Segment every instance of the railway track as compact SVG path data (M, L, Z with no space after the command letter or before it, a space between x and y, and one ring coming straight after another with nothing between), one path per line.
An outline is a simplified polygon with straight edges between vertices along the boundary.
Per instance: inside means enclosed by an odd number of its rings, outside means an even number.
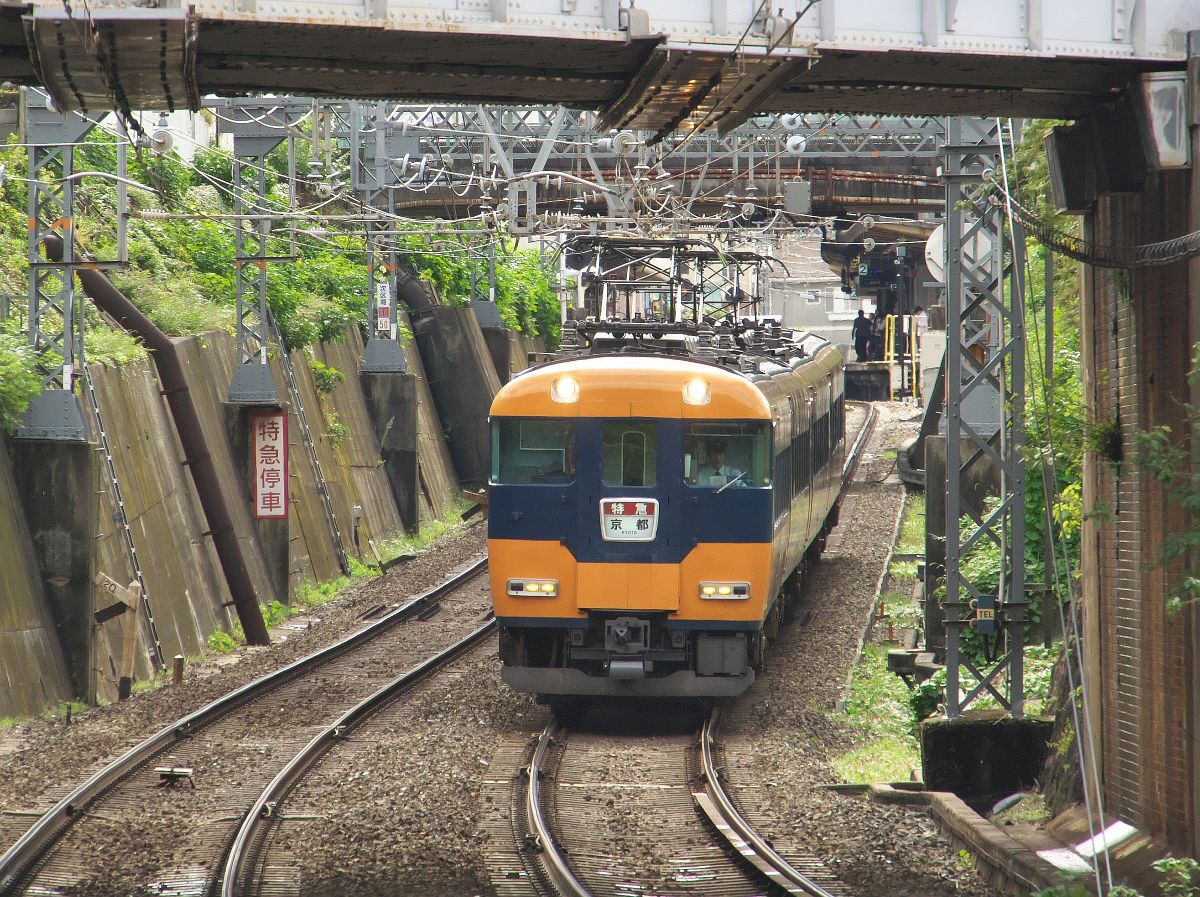
M647 893L755 897L764 893L826 897L845 897L846 892L819 859L806 858L785 859L746 821L722 783L716 734L720 710L714 710L699 728L684 734L673 732L646 737L600 734L551 724L540 735L523 779L524 794L514 796L514 805L524 809L515 830L526 833L527 879L539 897L624 897ZM597 772L618 773L596 782Z
M389 736L388 725L395 722L389 711L398 711L402 699L417 685L476 646L496 629L495 619L488 619L459 641L390 682L347 711L313 738L275 777L260 795L240 826L225 864L220 893L224 897L254 897L301 891L296 879L294 858L275 857L270 844L286 818L284 805L318 764L334 767L323 772L326 780L353 773L364 747L373 740ZM338 750L352 734L356 737L352 749ZM300 812L294 818L311 819Z
M330 729L329 722L391 685L401 658L423 656L459 642L457 632L468 631L479 638L481 615L490 610L485 559L479 559L442 583L332 645L248 684L160 730L86 780L46 813L0 857L0 895L61 893L70 890L92 894L156 893L194 896L214 893L223 862L244 817L280 769Z
M521 778L522 793L512 794L512 832L522 843L522 870L510 869L506 875L542 897L619 897L662 892L733 897L772 893L813 897L846 897L846 890L818 859L807 857L784 858L744 817L722 782L718 735L720 708L714 708L698 730L647 737L626 733L615 737L570 730L555 722L540 734ZM868 403L860 427L848 449L842 473L843 495L852 481L877 420L877 409ZM621 853L655 842L680 846L658 857Z

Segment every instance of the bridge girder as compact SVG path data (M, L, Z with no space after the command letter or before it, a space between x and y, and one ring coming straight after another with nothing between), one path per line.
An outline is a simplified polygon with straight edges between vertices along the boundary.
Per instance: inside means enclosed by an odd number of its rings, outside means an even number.
M1068 4L1009 0L970 5L944 0L899 5L885 0L822 0L799 17L723 0L644 0L631 9L614 0L490 0L486 2L423 2L401 0L203 0L185 9L122 7L119 0L102 0L71 13L49 0L30 6L0 7L0 77L19 83L43 83L62 109L195 107L201 95L280 92L359 98L398 98L498 103L554 103L603 111L602 125L665 133L674 129L733 128L755 112L840 111L1078 117L1094 102L1114 96L1142 72L1183 68L1185 30L1198 19L1200 0L1142 0L1138 3L1086 0Z

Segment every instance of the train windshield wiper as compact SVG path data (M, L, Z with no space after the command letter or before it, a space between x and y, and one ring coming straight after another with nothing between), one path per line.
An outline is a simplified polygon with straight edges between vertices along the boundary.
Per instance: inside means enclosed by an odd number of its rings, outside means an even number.
M748 471L743 471L735 477L719 488L717 489L715 494L719 494L745 477Z

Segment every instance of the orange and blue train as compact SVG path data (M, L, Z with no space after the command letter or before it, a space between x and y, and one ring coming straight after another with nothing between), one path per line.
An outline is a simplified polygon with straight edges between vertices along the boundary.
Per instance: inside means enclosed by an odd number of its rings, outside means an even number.
M565 348L554 359L513 377L491 405L491 465L488 531L489 568L504 680L514 689L543 696L600 695L721 697L739 694L750 685L806 566L820 551L837 518L845 449L844 362L840 350L821 338L778 330L679 324L567 324Z

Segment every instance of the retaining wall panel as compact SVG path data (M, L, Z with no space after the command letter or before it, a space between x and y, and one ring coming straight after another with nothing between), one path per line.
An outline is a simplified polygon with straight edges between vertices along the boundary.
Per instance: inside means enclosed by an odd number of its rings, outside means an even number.
M385 470L380 461L379 443L366 401L359 382L358 371L363 352L363 345L358 329L351 328L344 339L315 346L316 357L345 374L345 380L335 388L329 398L341 422L348 427L349 433L338 453L349 476L347 480L354 492L354 503L363 508L363 522L359 532L360 544L365 547L367 538L381 539L403 531L404 525ZM342 527L349 548L351 543L352 519L348 518Z
M161 645L166 659L178 653L192 654L204 649L209 632L230 625L232 618L223 605L231 599L211 539L203 534L208 528L191 479L182 462L184 454L150 360L113 368L93 366L92 373L136 549L142 567ZM115 505L105 474L97 551L99 569L123 584L135 579L129 552L114 517ZM95 645L99 698L107 701L116 697L123 622L113 619L99 628ZM142 636L135 674L142 678L150 674L148 632L142 619Z
M440 517L445 507L460 495L460 486L445 438L444 429L429 389L428 380L420 354L414 340L410 338L400 341L410 372L417 374L419 480L421 487L421 519L429 520ZM405 310L397 310L398 323L411 334L412 330L411 320Z
M240 545L255 594L262 600L274 592L270 575L254 534L250 507L246 498L246 489L239 472L243 466L233 464L232 451L226 435L226 400L236 358L234 341L228 333L216 331L200 336L174 340L200 422L208 438L208 444L218 481L229 486L224 491L236 537ZM280 396L287 396L282 384L277 379L277 391Z
M0 716L33 714L72 696L72 686L55 628L38 575L30 537L15 480L6 437L0 431Z

